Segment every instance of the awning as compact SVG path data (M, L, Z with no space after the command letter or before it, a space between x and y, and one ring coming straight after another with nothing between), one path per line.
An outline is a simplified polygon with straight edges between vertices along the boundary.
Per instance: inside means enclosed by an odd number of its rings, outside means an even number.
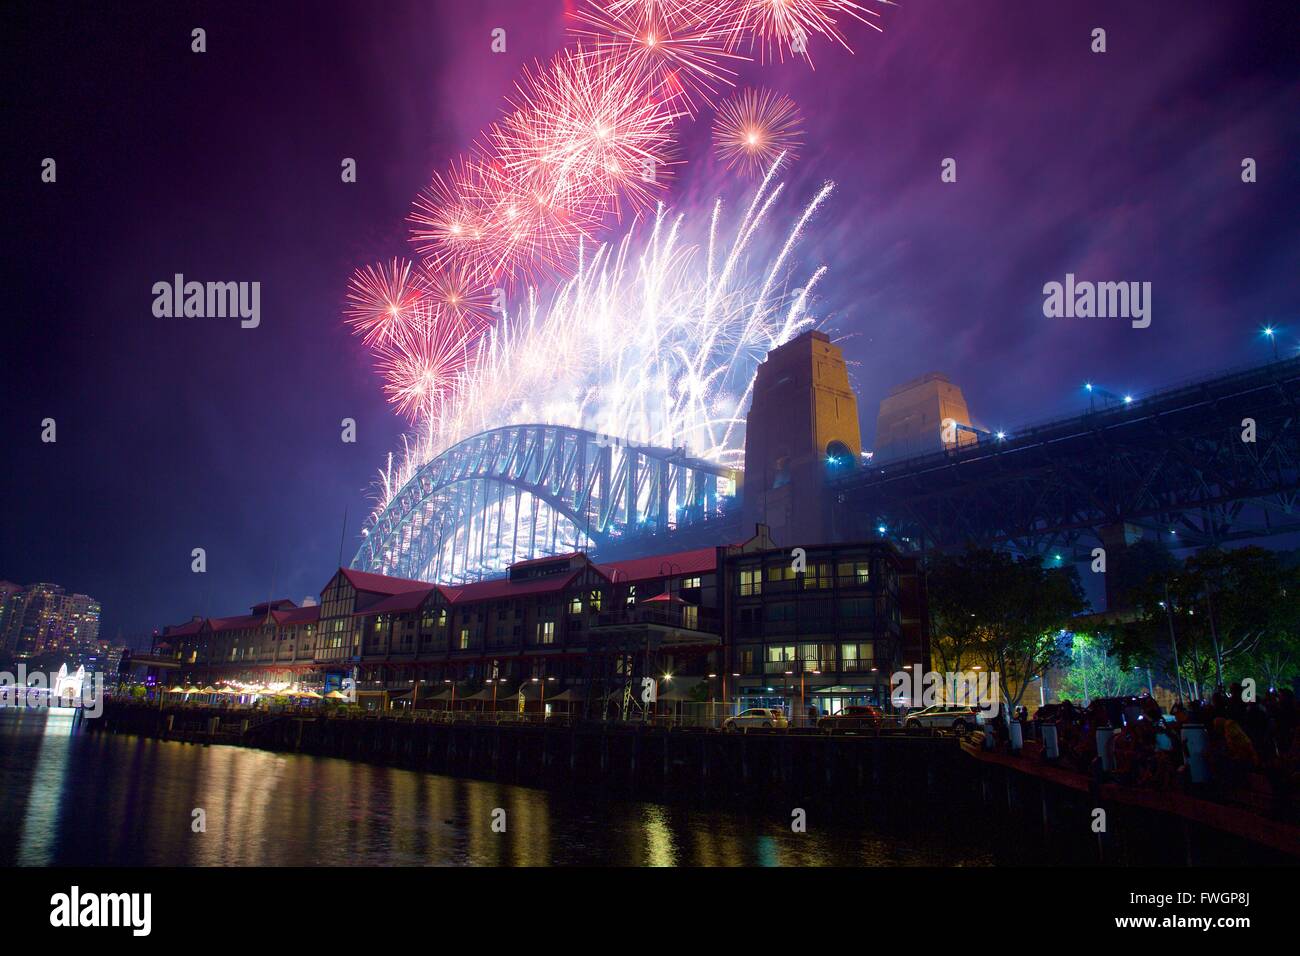
M646 599L640 603L644 604L653 603L663 603L683 605L688 603L679 597L672 595L667 592L662 593Z

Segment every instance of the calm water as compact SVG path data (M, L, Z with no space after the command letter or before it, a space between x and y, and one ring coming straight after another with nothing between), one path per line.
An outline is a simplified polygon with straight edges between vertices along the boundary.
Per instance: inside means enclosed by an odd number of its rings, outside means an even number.
M851 827L821 828L813 818L806 834L791 833L788 820L652 803L608 800L301 755L287 755L229 746L199 746L140 738L74 732L71 717L0 710L0 863L7 865L555 865L578 864L659 865L983 865L994 861L978 834L967 839L923 833L902 839ZM206 833L191 832L192 809L206 810ZM491 832L493 809L506 810L507 833Z

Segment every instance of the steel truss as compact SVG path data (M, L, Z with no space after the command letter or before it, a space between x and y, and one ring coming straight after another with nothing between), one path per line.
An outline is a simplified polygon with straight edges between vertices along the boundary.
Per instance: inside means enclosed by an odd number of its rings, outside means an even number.
M513 562L576 550L619 550L638 537L655 538L709 523L726 522L734 512L737 472L723 466L687 457L684 450L634 445L623 440L575 428L547 425L516 425L480 433L452 447L423 466L379 515L353 560L352 567L389 575L451 584L475 581L503 572Z
M913 550L958 550L969 543L1010 547L1022 553L1086 555L1095 545L1112 546L1127 529L1157 534L1174 547L1190 547L1299 531L1300 439L1296 408L1300 399L1300 359L1290 359L1172 388L1139 401L1017 431L1004 441L982 437L978 444L865 470L831 485L840 537L872 537L882 525L890 538ZM1254 422L1254 441L1249 438L1247 418Z

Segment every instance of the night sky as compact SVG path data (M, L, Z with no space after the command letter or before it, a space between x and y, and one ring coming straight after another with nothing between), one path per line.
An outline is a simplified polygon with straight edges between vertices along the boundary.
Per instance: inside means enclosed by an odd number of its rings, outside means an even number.
M105 636L134 636L194 614L234 614L267 597L317 595L337 561L346 507L345 562L354 554L373 476L405 428L385 404L368 357L339 321L346 278L358 266L408 252L404 216L417 189L494 119L522 64L548 57L564 43L564 0L479 0L277 3L7 4L0 18L5 70L3 455L0 578L53 581L102 600ZM978 423L1005 427L1083 407L1082 381L1135 392L1272 355L1257 330L1276 324L1288 355L1300 345L1300 21L1293 3L1090 2L903 0L884 11L884 34L850 24L854 55L813 42L815 65L746 66L741 79L789 93L808 117L805 149L791 176L791 215L824 178L840 188L811 228L802 259L831 266L817 307L853 362L868 448L878 402L893 384L934 369L961 383ZM1115 319L1044 319L1041 286L1070 272L1083 279L1151 281L1154 319L1146 330ZM261 327L243 331L235 319L155 319L151 286L179 272L198 280L261 281ZM686 132L678 199L741 195L706 155L709 114ZM340 183L341 158L357 158L359 183ZM491 28L507 29L507 54L489 52ZM190 573L191 548L207 549L208 573ZM358 420L358 443L340 442L341 418ZM190 52L190 29L206 28L208 52ZM1092 28L1106 28L1108 53L1090 52ZM41 160L57 159L57 184L40 182ZM958 182L940 183L943 158L957 159ZM1258 161L1258 183L1241 182L1242 158ZM58 443L42 444L40 421L56 419Z

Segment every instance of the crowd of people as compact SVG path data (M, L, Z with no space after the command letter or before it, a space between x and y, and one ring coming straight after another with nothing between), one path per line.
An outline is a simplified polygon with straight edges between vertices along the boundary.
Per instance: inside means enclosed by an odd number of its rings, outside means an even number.
M1197 726L1205 728L1203 755L1208 778L1201 789L1212 795L1227 796L1234 790L1259 784L1260 777L1284 804L1300 789L1300 718L1293 690L1270 691L1253 700L1245 701L1241 685L1235 684L1205 700L1174 704L1167 716L1152 696L1095 699L1086 707L1077 707L1069 700L1036 714L1034 725L1050 722L1056 726L1062 763L1092 774L1107 766L1112 779L1133 786L1168 789L1185 787L1193 779L1188 765L1195 750L1190 748L1186 727ZM1107 760L1098 751L1098 730L1110 729ZM1020 709L1014 718L1027 723L1028 713Z

